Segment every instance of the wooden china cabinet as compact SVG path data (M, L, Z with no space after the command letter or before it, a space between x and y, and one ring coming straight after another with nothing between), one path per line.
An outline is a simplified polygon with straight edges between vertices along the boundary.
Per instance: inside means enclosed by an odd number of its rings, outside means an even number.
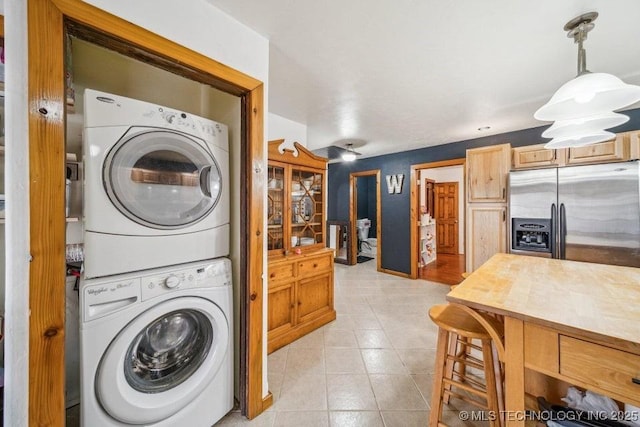
M327 159L315 155L299 144L294 142L295 150L285 149L281 151L280 147L284 140L269 141L267 188L268 192L267 200L268 218L267 241L269 258L268 265L268 353L272 352L336 318L334 306L333 250L326 248L326 183Z

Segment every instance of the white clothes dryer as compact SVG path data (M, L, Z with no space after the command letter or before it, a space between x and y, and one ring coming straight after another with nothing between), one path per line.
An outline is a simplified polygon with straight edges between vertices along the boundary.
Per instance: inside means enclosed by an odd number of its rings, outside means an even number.
M211 426L233 408L233 344L231 267L229 259L221 258L169 268L82 281L80 296L81 421L83 426L191 426Z
M197 116L141 101L87 89L84 94L84 124L83 147L84 170L84 272L86 277L92 278L225 256L229 255L229 163L228 130L225 125Z

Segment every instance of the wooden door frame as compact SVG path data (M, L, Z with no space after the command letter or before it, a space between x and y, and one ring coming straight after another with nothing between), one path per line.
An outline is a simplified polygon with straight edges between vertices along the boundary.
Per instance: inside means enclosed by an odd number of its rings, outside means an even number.
M457 229L455 235L455 239L454 254L458 254L460 246L459 235L459 231L460 223L459 218L460 214L459 209L459 195L458 197L459 189L459 185L464 184L464 181L460 183L456 181L448 181L444 182L436 182L434 186L440 185L451 184L455 184L457 190L455 196L456 200L455 209L458 213L457 218ZM436 254L440 246L437 241L438 232L437 227L437 220L436 223ZM434 213L434 220L436 217ZM434 211L436 210L434 206Z
M263 167L265 163L263 83L247 75L80 0L28 0L28 74L30 247L32 259L30 264L29 279L29 425L65 425L64 386L65 254L65 103L64 48L66 29L71 28L95 39L89 40L116 50L123 49L125 54L186 77L212 86L241 98L242 123L241 172L241 213L240 233L247 238L241 242L241 340L241 389L239 395L242 413L252 419L273 402L269 393L263 400L262 390L263 322L263 213L265 185Z
M425 163L417 164L411 166L410 179L410 220L411 224L410 243L411 247L410 260L411 264L409 277L413 279L418 279L418 268L419 252L418 248L419 240L419 228L418 224L420 212L419 208L420 198L419 172L423 169L429 169L452 166L463 166L463 183L466 183L466 172L465 170L466 158L455 159ZM463 198L466 191L463 184ZM465 250L465 259L468 256ZM465 230L465 238L466 236L466 228Z
M351 233L352 238L350 247L351 255L351 265L357 264L357 229L356 225L357 215L357 193L356 178L361 177L376 176L376 220L377 224L376 231L376 235L377 243L376 252L377 271L382 271L381 264L381 246L382 248L381 233L381 172L379 168L375 170L370 170L350 173L350 194L349 213Z

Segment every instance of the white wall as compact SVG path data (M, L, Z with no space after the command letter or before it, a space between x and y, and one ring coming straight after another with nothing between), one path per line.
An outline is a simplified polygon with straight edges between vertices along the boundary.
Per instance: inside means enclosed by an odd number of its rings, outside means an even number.
M297 142L306 147L307 145L307 126L305 125L272 113L268 114L269 126L268 139L271 140L285 139L284 145L293 149L293 142Z
M449 166L437 168L425 169L420 171L420 177L421 185L424 185L424 179L428 178L436 181L436 183L443 182L458 182L458 188L459 192L458 196L459 234L459 254L464 254L464 249L465 245L464 238L464 227L465 221L464 217L465 213L464 182L464 173L463 166ZM424 196L424 191L421 186L420 197L420 204L425 205Z
M29 317L29 255L30 251L29 200L25 195L29 193L29 166L27 80L28 71L27 50L27 3L22 1L9 1L5 6L5 56L8 60L5 69L5 161L6 231L6 262L5 283L10 284L6 289L6 298L4 406L4 425L19 427L28 426Z
M6 91L7 115L6 128L7 146L6 159L8 166L6 170L7 202L7 221L12 224L7 233L7 266L6 283L11 283L12 292L7 294L7 336L8 348L5 373L5 425L28 426L28 370L29 352L28 339L29 227L29 200L23 196L29 189L27 81L28 70L27 55L27 23L26 2L9 2L5 10L5 31L7 43L6 57L15 59L8 61L6 69ZM268 93L269 41L203 0L186 0L179 3L167 0L141 0L134 2L114 2L110 0L89 0L91 4L198 52L264 82L264 109L268 112ZM268 392L267 376L266 339L263 339L263 396ZM268 118L265 117L264 129L265 153L268 131ZM266 282L264 288L264 301L268 300ZM266 337L266 309L263 317ZM266 246L262 265L266 265ZM262 170L266 170L266 156Z

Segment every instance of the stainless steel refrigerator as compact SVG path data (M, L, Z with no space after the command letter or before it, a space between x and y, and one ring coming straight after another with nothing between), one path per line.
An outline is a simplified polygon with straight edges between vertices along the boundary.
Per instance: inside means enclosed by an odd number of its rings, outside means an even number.
M510 199L510 252L589 262L640 267L640 161L517 171L511 172L509 177Z

